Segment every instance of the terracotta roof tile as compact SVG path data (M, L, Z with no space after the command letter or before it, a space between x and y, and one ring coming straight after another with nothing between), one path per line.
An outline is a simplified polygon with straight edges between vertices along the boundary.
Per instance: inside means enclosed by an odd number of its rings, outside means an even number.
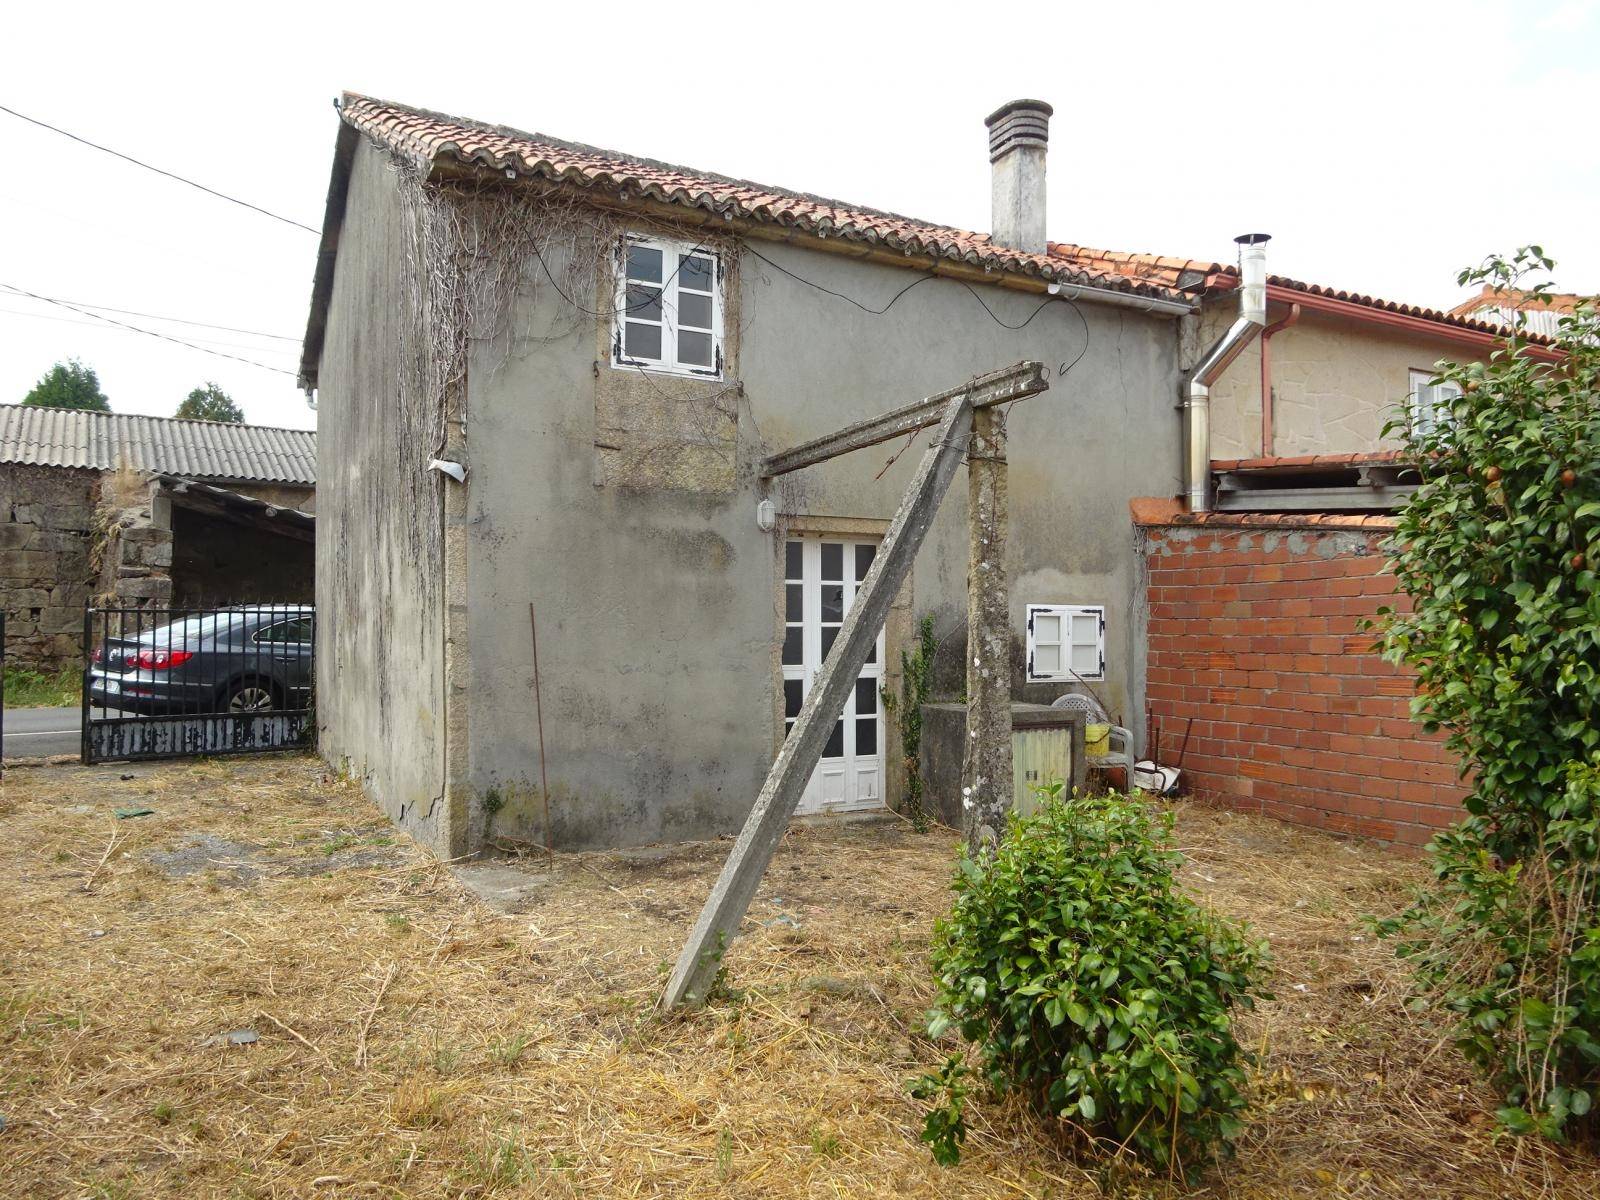
M1146 527L1170 526L1175 527L1203 526L1214 527L1269 528L1357 529L1380 531L1393 530L1397 521L1392 515L1315 513L1288 513L1270 514L1211 511L1198 513L1184 511L1140 520L1136 513L1136 523Z
M733 217L994 269L1185 304L1194 300L1156 276L1121 270L1115 263L1072 260L1053 253L1033 254L998 246L987 234L952 228L844 202L699 171L549 137L439 114L346 92L339 109L345 122L426 171L448 161L638 196Z
M1261 470L1279 468L1322 467L1339 467L1396 462L1404 456L1401 451L1390 450L1354 453L1293 456L1275 456L1211 461L1212 471Z

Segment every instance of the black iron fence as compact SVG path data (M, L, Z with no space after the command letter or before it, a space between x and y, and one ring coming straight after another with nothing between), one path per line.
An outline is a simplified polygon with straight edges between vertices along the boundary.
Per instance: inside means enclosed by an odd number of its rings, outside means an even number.
M310 604L245 604L205 608L89 607L85 611L81 754L83 763L283 750L308 744L314 721L311 704L314 670L315 616Z

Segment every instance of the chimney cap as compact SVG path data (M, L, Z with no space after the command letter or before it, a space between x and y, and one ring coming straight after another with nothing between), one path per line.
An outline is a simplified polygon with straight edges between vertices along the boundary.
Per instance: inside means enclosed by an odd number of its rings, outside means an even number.
M1040 113L1047 118L1053 115L1053 107L1045 101L1024 98L1014 100L1002 105L985 119L985 125L991 128L1004 117L1019 110L1032 110Z
M1271 234L1257 232L1238 235L1233 239L1235 243L1241 246L1263 245L1271 240Z

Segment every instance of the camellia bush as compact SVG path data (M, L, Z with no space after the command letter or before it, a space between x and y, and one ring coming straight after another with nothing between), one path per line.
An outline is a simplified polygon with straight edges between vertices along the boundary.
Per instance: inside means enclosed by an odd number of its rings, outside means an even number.
M992 859L980 863L964 857L954 881L955 905L937 927L933 959L940 990L928 1031L936 1039L952 1028L977 1049L979 1079L997 1093L1020 1092L1038 1111L1066 1122L1102 1149L1126 1150L1150 1166L1178 1175L1193 1175L1242 1127L1249 1054L1235 1040L1233 1014L1262 994L1263 945L1195 904L1173 878L1181 856L1171 849L1171 815L1152 816L1141 803L1120 797L1065 797L1056 782L1035 815L1012 819ZM940 1162L956 1162L965 1136L964 1108L975 1077L963 1052L911 1085L914 1096L935 1102L922 1133Z
M1563 318L1553 349L1517 327L1484 363L1441 363L1436 380L1460 389L1432 428L1406 418L1392 424L1423 480L1398 518L1392 564L1407 605L1382 614L1382 645L1387 658L1415 669L1420 684L1411 709L1427 730L1443 730L1471 785L1464 821L1435 839L1430 851L1437 883L1399 917L1379 924L1417 968L1423 1000L1439 1003L1458 1020L1458 1043L1505 1097L1498 1116L1506 1129L1556 1138L1593 1131L1600 1078L1600 592L1600 320L1592 303ZM1538 247L1527 247L1510 259L1493 258L1459 278L1537 297L1552 286L1526 284L1553 265Z

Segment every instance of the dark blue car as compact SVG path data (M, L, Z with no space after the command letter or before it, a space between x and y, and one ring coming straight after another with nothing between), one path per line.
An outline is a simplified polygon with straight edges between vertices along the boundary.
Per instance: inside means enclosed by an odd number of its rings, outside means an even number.
M315 611L311 606L254 604L200 613L155 628L108 631L94 655L88 678L90 704L100 708L147 715L174 715L212 713L265 713L305 708L312 684Z

